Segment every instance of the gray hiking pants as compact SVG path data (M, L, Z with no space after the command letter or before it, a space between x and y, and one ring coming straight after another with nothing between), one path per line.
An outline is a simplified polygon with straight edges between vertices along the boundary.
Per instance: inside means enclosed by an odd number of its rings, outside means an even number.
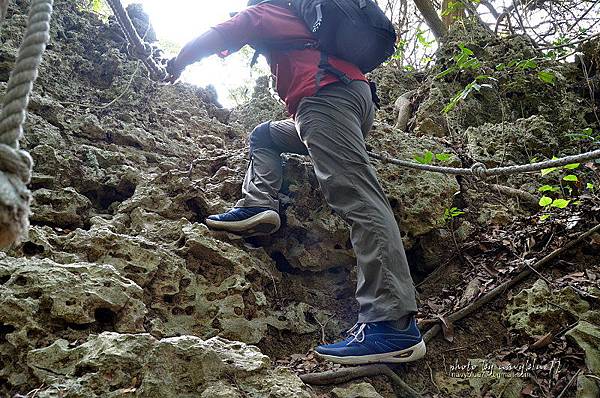
M251 141L251 162L243 184L244 198L237 203L235 207L267 207L279 211L277 196L282 184L282 166L280 154L284 152L310 155L318 181L328 204L350 224L350 234L358 265L356 298L360 306L358 323L396 320L416 312L415 292L399 230L390 206L367 155L364 138L372 127L374 115L374 107L369 86L363 81L355 81L348 85L337 83L321 88L315 96L302 99L294 120L271 122L266 137L257 129L252 133L263 136Z

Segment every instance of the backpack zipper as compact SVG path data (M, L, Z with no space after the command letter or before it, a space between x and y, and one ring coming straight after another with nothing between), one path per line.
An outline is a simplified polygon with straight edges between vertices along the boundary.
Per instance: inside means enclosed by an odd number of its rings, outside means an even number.
M315 33L318 31L322 23L323 16L322 11L322 4L320 3L316 5L316 20L312 28L312 32Z

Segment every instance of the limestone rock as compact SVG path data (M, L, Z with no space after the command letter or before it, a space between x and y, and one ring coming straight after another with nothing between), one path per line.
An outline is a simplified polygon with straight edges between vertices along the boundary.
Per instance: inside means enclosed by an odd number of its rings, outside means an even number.
M0 252L0 356L11 359L16 362L4 362L0 377L5 379L15 386L27 384L29 376L22 366L26 350L43 345L54 336L67 335L74 339L85 338L90 331L99 330L114 330L122 332L141 332L147 310L142 300L143 292L139 286L122 276L112 266L82 262L66 265L58 264L46 259L42 260L30 259L14 259Z
M452 206L454 194L460 190L456 177L442 174L419 171L379 162L374 162L376 169L384 190L387 194L403 235L404 244L409 250L414 245L418 238L431 232L443 225L444 211ZM417 137L382 124L377 126L370 136L368 142L376 152L386 153L392 157L407 160L414 160L415 156L422 156L427 151L437 154L449 154L451 159L447 162L437 162L441 165L448 166L456 166L457 159L450 149L434 139L423 137Z
M133 396L180 397L207 396L216 397L256 396L286 398L312 396L298 377L283 369L273 369L268 358L255 347L217 337L207 340L191 336L183 336L158 340L147 334L122 334L107 332L90 338L86 343L71 347L66 340L58 340L50 346L30 351L26 361L36 376L48 386L40 393L39 397L54 397L61 389L65 397L93 397L116 396L127 393Z
M578 322L576 326L567 332L566 336L572 339L585 353L585 362L588 369L597 376L600 377L600 325L591 323L583 320Z
M82 227L87 219L92 205L89 199L79 193L74 189L70 187L55 191L51 191L47 189L39 189L33 192L33 201L32 206L35 210L31 217L32 221L40 222L52 225L57 225L63 227Z
M332 391L332 395L336 398L383 398L375 389L372 385L368 383L363 382L361 383L357 383L345 388L334 388Z
M541 335L551 332L556 332L561 326L569 323L570 316L579 316L588 312L590 306L586 301L582 300L574 290L568 287L556 292L550 293L548 286L544 280L538 279L530 289L524 289L508 303L504 314L507 321L513 329L530 336Z
M549 122L542 116L530 116L532 117L517 120L513 123L495 124L485 124L481 126L468 128L465 133L467 137L469 150L472 154L473 158L490 166L513 164L528 164L533 157L540 159L552 157L559 148L560 139L555 132L553 124Z
M576 398L595 398L600 396L600 390L599 383L593 379L584 375L579 375L577 379L577 389Z

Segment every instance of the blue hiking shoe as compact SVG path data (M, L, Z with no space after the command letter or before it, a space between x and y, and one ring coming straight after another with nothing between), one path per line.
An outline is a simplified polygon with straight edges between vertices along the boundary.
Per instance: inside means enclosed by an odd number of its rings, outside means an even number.
M244 208L234 208L225 213L209 216L206 220L206 224L209 228L217 230L223 230L248 237L252 236L267 235L276 232L280 227L280 218L278 213L270 208L260 207L248 207Z
M316 351L319 356L330 361L341 364L356 365L374 363L399 363L415 361L425 356L426 347L413 317L406 329L400 330L393 328L389 322L378 322L357 324L347 332L351 335L347 339L333 344L317 346Z

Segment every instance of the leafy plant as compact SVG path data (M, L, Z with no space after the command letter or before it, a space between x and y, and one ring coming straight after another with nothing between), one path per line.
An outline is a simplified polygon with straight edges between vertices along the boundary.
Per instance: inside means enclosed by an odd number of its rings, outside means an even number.
M541 170L541 175L545 176L562 171L567 173L561 173L556 176L556 183L552 185L548 184L539 187L537 191L545 193L539 201L539 206L543 208L546 213L539 217L541 221L548 219L552 214L552 208L563 209L571 205L578 205L582 203L577 197L573 197L574 188L581 187L580 178L572 172L580 167L581 163L574 163L559 167L553 167ZM593 192L594 185L587 182L586 187L588 191Z
M434 156L434 154L430 151L425 151L422 156L418 155L415 155L414 158L418 163L423 164L431 164L433 160Z
M445 162L449 161L452 159L452 155L447 153L437 153L439 154L435 154L435 158L440 161Z
M447 113L454 109L458 104L461 101L467 98L469 94L475 91L478 92L484 87L488 88L492 88L492 85L486 83L480 84L479 82L487 80L496 80L489 76L483 75L478 76L462 90L453 96L450 102L443 108L442 112Z
M441 78L451 73L456 72L464 71L470 69L476 70L480 68L481 63L474 55L473 51L468 48L464 46L464 44L460 43L458 45L461 51L453 57L454 62L455 60L455 65L454 65L438 74L435 78Z
M538 72L538 78L544 82L550 84L554 84L556 78L555 74L551 71L545 70L547 71L542 71Z
M418 29L416 35L417 40L419 44L420 44L425 48L430 48L435 41L435 40L428 41L426 38L426 32L420 29Z
M435 154L428 150L421 155L415 155L414 160L421 164L430 164L433 162L434 158L442 162L449 162L452 158L452 154L446 153L437 153Z
M448 222L461 215L465 214L465 212L460 209L456 207L451 207L453 208L449 208L445 209L444 216L444 222Z
M573 140L578 140L596 142L600 139L596 135L595 137L593 129L588 127L582 130L578 133L570 133L566 135Z

